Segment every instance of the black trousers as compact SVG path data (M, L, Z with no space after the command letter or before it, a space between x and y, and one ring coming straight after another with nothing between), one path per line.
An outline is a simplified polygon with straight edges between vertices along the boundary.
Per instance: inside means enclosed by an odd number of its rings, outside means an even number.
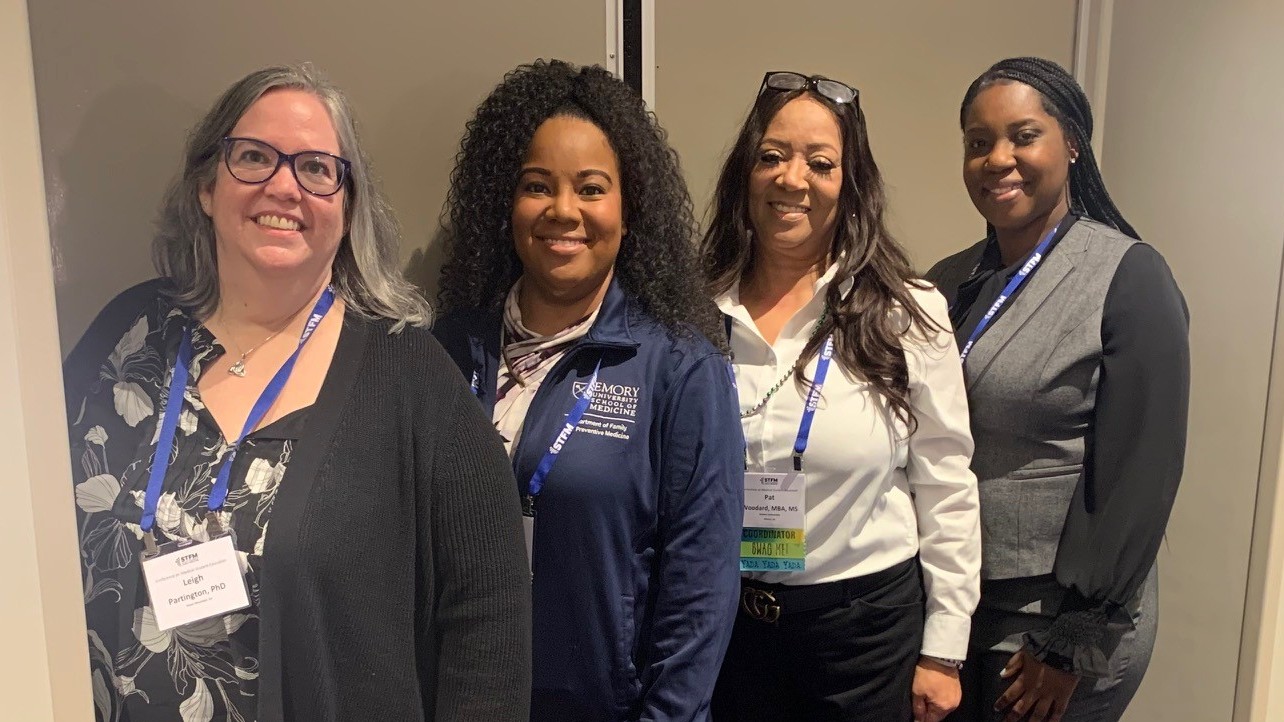
M712 699L713 722L797 721L802 722L905 722L912 719L911 690L916 662L921 648L924 620L924 602L920 566L915 558L884 571L854 579L804 587L757 584L745 579L741 590L761 589L780 599L779 617L771 622L749 616L776 617L769 599L750 591L743 597L730 644ZM825 606L807 609L816 598L837 597ZM790 598L798 600L791 610Z

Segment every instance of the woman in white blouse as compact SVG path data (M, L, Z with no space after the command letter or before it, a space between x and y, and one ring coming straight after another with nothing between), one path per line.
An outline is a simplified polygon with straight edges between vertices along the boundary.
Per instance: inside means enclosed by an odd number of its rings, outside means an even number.
M971 616L979 595L980 542L976 480L968 468L972 447L961 367L943 298L929 285L914 278L906 255L885 229L883 181L871 155L857 90L839 81L789 72L769 72L718 180L714 218L701 246L705 276L727 319L747 448L741 608L713 701L714 720L819 720L938 721L959 704L958 661L966 656Z

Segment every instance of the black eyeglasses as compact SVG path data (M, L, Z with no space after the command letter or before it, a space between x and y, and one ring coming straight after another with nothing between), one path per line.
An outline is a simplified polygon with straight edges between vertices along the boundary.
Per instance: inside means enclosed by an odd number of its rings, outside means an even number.
M283 164L288 164L297 182L304 190L313 195L323 197L335 194L342 188L351 168L350 162L344 158L320 151L310 150L287 155L269 144L258 139L239 137L226 137L222 139L226 167L236 180L249 184L261 184L271 179Z
M777 91L791 91L810 89L822 96L838 104L857 103L860 91L842 82L818 76L807 76L793 71L772 71L765 74L758 94L761 95L769 89Z

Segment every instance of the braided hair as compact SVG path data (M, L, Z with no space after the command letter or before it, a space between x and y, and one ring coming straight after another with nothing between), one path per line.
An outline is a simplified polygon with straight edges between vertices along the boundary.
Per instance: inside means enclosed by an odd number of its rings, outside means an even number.
M994 64L970 85L960 106L960 126L964 128L969 109L979 93L992 85L1014 82L1025 84L1040 93L1044 111L1057 120L1063 132L1072 139L1078 154L1076 163L1069 168L1070 209L1097 222L1108 225L1139 241L1141 237L1125 219L1108 194L1091 146L1093 123L1089 99L1071 74L1055 62L1035 57L1007 58ZM994 235L994 228L987 227L989 237Z

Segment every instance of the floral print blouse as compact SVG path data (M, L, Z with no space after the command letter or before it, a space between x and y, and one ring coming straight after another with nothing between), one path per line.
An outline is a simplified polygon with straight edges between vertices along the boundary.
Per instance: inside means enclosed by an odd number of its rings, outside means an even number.
M160 297L139 316L100 366L96 380L67 380L89 390L81 399L69 398L72 459L96 719L106 722L255 722L257 714L259 576L264 542L276 493L309 409L298 410L250 435L233 461L229 495L220 516L223 526L232 530L252 604L246 609L160 632L157 627L140 567L142 505L166 401L171 370L185 325L193 325L193 359L170 464L159 501L154 532L158 543L180 538L205 541L208 496L230 444L201 400L197 385L202 369L226 352L207 329Z

